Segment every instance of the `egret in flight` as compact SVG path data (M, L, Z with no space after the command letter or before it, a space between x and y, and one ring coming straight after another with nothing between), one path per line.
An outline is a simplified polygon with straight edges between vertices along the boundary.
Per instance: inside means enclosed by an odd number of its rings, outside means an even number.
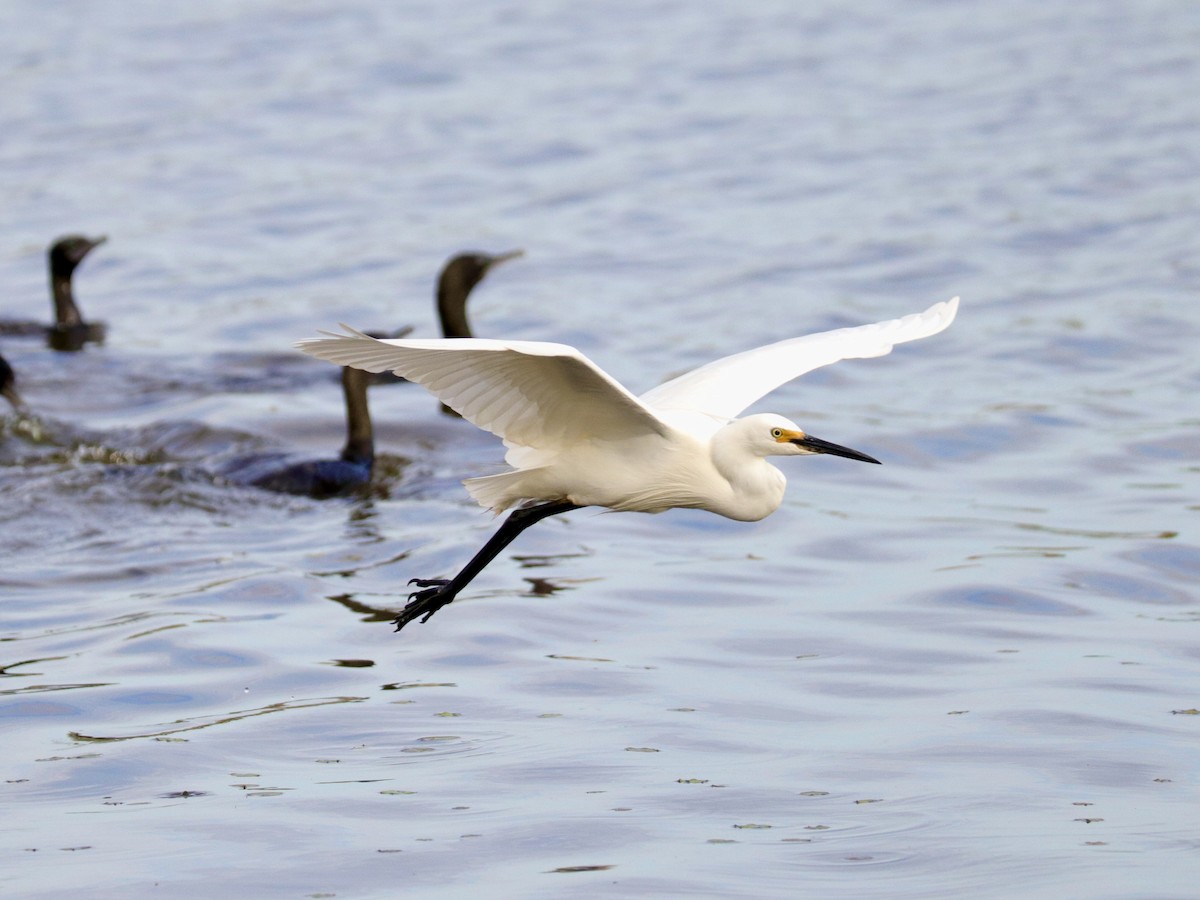
M789 339L713 361L637 397L574 348L559 343L478 339L379 340L344 326L346 333L301 341L297 346L307 354L372 372L389 371L422 385L472 423L502 438L510 471L463 482L475 501L497 513L517 507L480 551L451 579L412 579L417 587L395 621L397 631L418 617L423 622L452 600L520 533L541 519L587 506L654 513L673 508L699 508L740 521L756 521L774 512L782 502L786 480L766 457L828 454L871 463L879 461L858 451L814 437L783 416L774 414L738 415L772 390L811 370L845 359L884 356L897 344L930 336L947 328L957 313L958 297L903 318Z
M56 350L79 350L87 342L103 342L106 329L104 323L84 321L74 299L72 281L74 271L92 249L106 241L106 237L91 238L80 235L70 235L59 238L51 246L47 253L51 293L56 320L48 326L40 322L24 321L0 321L0 334L13 335L44 335L49 346Z

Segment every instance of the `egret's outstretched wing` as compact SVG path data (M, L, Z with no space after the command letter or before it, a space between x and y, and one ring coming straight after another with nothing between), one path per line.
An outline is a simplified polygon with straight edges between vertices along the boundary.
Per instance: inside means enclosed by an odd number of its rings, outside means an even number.
M304 340L296 345L305 353L343 365L375 372L389 371L420 384L469 421L515 445L543 448L564 446L593 437L617 438L665 431L666 426L632 394L573 347L556 343L465 338L441 339L379 340L344 326L347 334Z
M958 306L958 297L932 306L924 312L878 323L829 331L785 340L714 361L665 383L638 398L651 409L695 409L726 418L735 418L750 405L776 388L807 372L843 359L885 356L897 344L933 335L945 329L954 319Z

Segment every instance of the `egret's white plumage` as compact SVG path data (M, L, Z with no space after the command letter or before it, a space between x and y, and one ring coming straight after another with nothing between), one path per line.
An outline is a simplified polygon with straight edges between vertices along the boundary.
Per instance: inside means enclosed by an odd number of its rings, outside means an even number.
M375 372L387 370L422 385L472 423L504 439L510 472L469 479L464 484L479 503L499 512L523 501L541 501L548 510L535 518L527 516L473 572L414 595L419 610L398 620L399 625L446 604L509 540L538 518L580 506L651 512L679 507L704 509L738 520L757 520L773 512L783 499L785 476L766 460L767 456L827 453L875 463L870 456L811 437L783 416L764 414L736 418L743 410L779 386L811 370L844 359L884 356L897 344L937 334L953 321L959 304L958 297L903 318L794 338L719 359L636 396L572 347L558 343L461 338L452 340L376 339L346 327L346 333L299 342L302 351L330 361Z

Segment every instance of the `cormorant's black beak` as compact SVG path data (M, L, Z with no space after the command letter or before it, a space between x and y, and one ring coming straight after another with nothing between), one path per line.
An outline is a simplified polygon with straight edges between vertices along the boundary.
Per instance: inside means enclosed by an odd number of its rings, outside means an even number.
M790 442L812 453L833 455L869 463L880 464L878 460L868 455L852 449L816 438L806 434L803 438L795 438Z

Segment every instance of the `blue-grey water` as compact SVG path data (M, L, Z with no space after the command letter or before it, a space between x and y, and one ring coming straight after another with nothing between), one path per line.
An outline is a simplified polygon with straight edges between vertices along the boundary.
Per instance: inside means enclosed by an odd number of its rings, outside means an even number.
M352 3L212 0L202 4L12 0L0 9L0 317L49 317L44 248L61 233L108 234L75 277L81 307L110 326L106 345L61 355L30 339L3 339L31 413L0 418L0 889L17 897L359 897L489 895L512 897L1194 897L1200 880L1200 406L1200 7L1186 0L851 3ZM291 343L337 323L437 333L431 299L437 268L454 251L526 250L477 288L471 307L480 334L573 342L636 391L718 355L810 331L895 317L961 294L959 321L939 336L810 374L758 405L885 461L784 460L790 492L776 515L749 526L693 511L651 516L580 511L535 527L431 622L391 632L409 577L452 573L495 527L458 482L495 469L503 448L410 385L373 388L380 467L370 496L317 502L226 485L211 473L237 454L276 450L335 455L344 433L335 369L291 352Z

